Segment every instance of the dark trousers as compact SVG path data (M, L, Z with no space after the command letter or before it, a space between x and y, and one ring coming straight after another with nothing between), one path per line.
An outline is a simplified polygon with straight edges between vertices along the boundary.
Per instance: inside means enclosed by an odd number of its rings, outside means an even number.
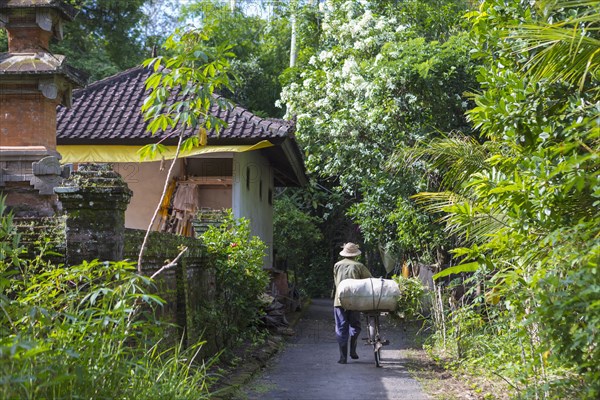
M336 337L339 344L342 345L347 344L350 336L354 337L359 335L361 331L360 316L360 312L346 310L341 307L334 307L335 327Z

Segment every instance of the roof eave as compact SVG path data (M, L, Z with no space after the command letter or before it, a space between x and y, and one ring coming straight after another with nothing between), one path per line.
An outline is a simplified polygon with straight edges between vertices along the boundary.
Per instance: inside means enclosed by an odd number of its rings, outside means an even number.
M79 11L74 7L61 0L0 0L0 10L5 9L41 8L50 8L58 10L68 21L72 21L78 13Z
M293 171L296 177L297 182L300 187L304 187L309 182L305 173L304 163L301 152L296 141L288 137L281 145L281 147L290 163Z

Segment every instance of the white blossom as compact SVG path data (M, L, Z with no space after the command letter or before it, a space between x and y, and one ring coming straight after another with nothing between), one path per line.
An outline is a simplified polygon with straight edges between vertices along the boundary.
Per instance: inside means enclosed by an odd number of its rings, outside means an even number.
M342 67L342 77L349 77L358 67L357 63L356 62L353 58L349 58L344 61L344 65Z
M333 55L332 52L328 51L321 51L319 54L319 61L324 62L331 58L332 58Z
M313 82L313 80L312 78L308 78L304 80L303 83L304 88L310 88Z

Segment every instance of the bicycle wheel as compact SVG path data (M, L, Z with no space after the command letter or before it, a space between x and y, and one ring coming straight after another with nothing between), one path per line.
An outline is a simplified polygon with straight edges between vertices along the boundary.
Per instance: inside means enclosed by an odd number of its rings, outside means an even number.
M374 354L376 365L376 367L381 367L381 347L383 347L381 340L380 334L379 315L376 315L374 319L375 319L375 333L376 341L374 347Z
M374 351L374 355L376 366L377 368L381 367L381 362L380 364L381 359L380 350L379 348Z
M381 350L382 345L379 334L379 320L378 315L372 315L368 317L368 321L369 341L373 346L374 355L376 367L381 367L380 361L381 359L380 348Z

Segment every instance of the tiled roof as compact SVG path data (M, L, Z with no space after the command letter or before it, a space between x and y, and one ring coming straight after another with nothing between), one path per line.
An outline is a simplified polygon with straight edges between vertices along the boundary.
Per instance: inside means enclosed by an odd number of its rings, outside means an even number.
M73 92L73 108L58 107L57 140L59 144L120 144L153 142L171 132L159 133L154 138L146 129L147 125L140 111L146 95L145 81L152 71L141 67L136 67L92 84L85 88ZM219 138L213 129L208 132L209 143L217 141L231 143L286 138L292 136L294 128L293 123L287 121L261 118L241 107L231 106L226 109L221 109L215 104L211 110L212 114L225 121L228 126L220 131ZM193 135L190 130L186 135Z

